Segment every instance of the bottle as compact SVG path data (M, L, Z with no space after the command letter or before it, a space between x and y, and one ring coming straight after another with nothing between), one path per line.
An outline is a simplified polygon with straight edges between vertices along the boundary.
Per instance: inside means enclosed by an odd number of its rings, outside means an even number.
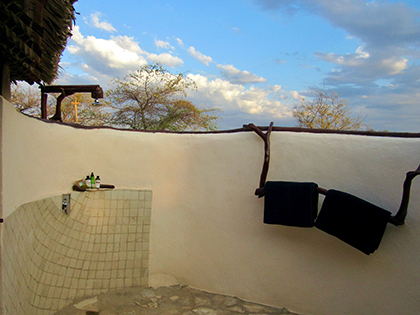
M99 175L98 175L95 180L95 185L98 190L100 187L100 179Z
M89 189L91 186L91 180L89 175L87 175L85 180L85 184Z
M90 186L91 188L95 188L95 179L94 174L92 171L90 178Z

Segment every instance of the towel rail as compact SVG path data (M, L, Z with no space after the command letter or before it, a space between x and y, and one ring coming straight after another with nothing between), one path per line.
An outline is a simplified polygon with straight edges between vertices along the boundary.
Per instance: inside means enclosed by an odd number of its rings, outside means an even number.
M403 193L401 202L400 207L396 215L390 217L389 222L397 226L399 225L403 225L408 212L408 207L410 195L412 181L416 176L420 175L420 164L419 166L415 171L411 171L406 173L406 178L403 185Z
M270 157L270 136L273 129L274 122L271 122L265 135L260 128L251 123L247 125L243 125L244 128L252 130L260 136L264 142L264 160L262 172L260 178L259 188L255 189L255 194L260 198L265 195L265 185L269 167ZM388 222L396 226L403 225L408 212L408 208L411 188L412 180L420 174L420 166L414 171L410 171L406 173L406 177L403 186L403 193L401 203L399 209L395 215L390 217ZM328 190L320 187L315 188L319 194L327 195Z
M269 126L268 131L264 134L258 127L251 123L247 125L243 125L244 128L249 128L258 134L263 140L265 145L264 152L264 160L262 172L260 178L260 182L259 189L256 190L255 194L260 198L264 196L263 192L268 172L270 159L270 136L273 129L274 123L275 122L271 122ZM261 191L262 188L262 193Z

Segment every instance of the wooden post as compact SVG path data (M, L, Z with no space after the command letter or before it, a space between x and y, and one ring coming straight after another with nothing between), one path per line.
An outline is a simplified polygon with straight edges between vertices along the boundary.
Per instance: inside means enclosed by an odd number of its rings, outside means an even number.
M412 180L417 176L420 175L420 164L419 166L415 171L411 171L406 174L406 178L403 184L403 193L401 202L400 207L396 215L391 217L390 216L389 222L396 226L405 224L404 223L407 215L409 202L411 187Z
M268 131L264 134L258 127L251 123L252 124L245 125L242 127L249 128L258 134L263 140L265 145L264 156L264 160L262 172L260 178L260 182L259 187L255 192L256 195L260 198L264 196L264 188L266 180L269 167L270 157L270 136L273 129L273 127L274 123L272 121L269 126Z
M49 86L41 86L41 118L46 119L47 117L47 93L62 93L57 99L56 112L50 120L62 121L61 114L61 103L66 96L72 95L76 93L82 93L91 92L92 98L103 98L103 92L102 88L98 85L53 85ZM76 110L76 117L77 115L77 108Z
M6 100L10 101L11 97L10 84L10 70L7 64L0 63L0 95L4 97Z
M47 102L48 94L44 93L42 87L41 88L41 118L43 119L47 119Z
M79 123L78 120L78 112L77 105L81 103L79 102L77 102L76 99L76 97L73 102L70 103L74 105L75 115L75 119L77 124Z

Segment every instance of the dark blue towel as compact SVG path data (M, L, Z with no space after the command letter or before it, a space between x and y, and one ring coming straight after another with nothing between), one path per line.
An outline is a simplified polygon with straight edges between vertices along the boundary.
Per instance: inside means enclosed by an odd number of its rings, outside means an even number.
M267 224L276 224L300 227L313 227L318 210L318 194L316 190L317 184L313 183L285 182L273 182L267 181L265 187L264 217L263 222Z
M391 213L364 200L344 192L333 190L329 190L326 196L315 224L317 228L338 238L368 255L378 249L380 243L386 227L389 218Z

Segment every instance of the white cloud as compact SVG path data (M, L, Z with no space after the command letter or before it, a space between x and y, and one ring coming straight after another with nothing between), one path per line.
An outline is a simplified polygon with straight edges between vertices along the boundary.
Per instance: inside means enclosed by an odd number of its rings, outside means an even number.
M244 32L241 30L243 29L241 29L237 27L233 27L234 32L239 34Z
M323 60L334 64L335 68L326 78L324 83L337 86L351 84L359 88L367 84L372 84L379 79L390 79L390 75L394 80L411 72L420 58L420 12L403 2L385 1L352 0L342 1L317 0L300 0L299 5L304 9L325 19L335 27L341 28L348 34L346 38L360 41L363 45L358 48L353 54L337 54L333 52L316 52L315 56ZM281 0L253 0L267 10L289 9L298 3L297 1Z
M112 75L120 75L125 72L134 70L140 66L146 64L146 59L139 54L144 53L138 45L132 38L125 36L117 36L107 40L98 38L91 36L83 37L79 30L79 26L75 26L73 30L73 35L72 40L73 44L67 47L68 51L72 54L81 58L91 68L101 73Z
M125 50L133 52L137 54L147 54L139 47L138 43L133 40L133 37L123 36L112 37L109 39L113 42L114 42L120 47Z
M65 85L72 85L76 83L79 84L99 84L99 82L98 77L97 77L90 75L85 74L83 75L77 75L71 74L66 71L60 71L58 79L54 82L54 84Z
M326 79L329 84L349 83L361 85L372 83L379 79L403 73L408 67L408 59L400 56L396 56L380 54L379 52L370 53L359 50L355 53L340 55L332 53L325 53L317 52L313 55L320 59L335 64L339 68L332 69L329 75Z
M290 117L291 113L289 108L281 102L282 98L279 93L281 90L281 86L276 86L266 89L262 89L254 87L246 88L242 85L237 84L233 84L225 80L218 78L211 80L207 77L197 74L190 74L187 76L196 82L198 89L188 95L196 104L206 104L208 107L219 108L223 111L236 111L249 114L267 116L274 118L279 118Z
M88 24L100 29L110 32L116 32L117 30L109 23L105 21L101 21L99 20L103 13L97 12L90 14L90 22L87 22L85 18L85 20Z
M68 52L79 59L78 67L88 74L107 82L114 77L123 77L129 73L134 71L147 64L147 60L154 63L160 63L165 66L171 67L183 65L183 60L168 53L156 54L147 52L141 49L138 43L132 37L124 36L113 36L108 39L103 39L92 36L83 37L78 26L74 26L73 35L67 47Z
M335 26L343 29L355 38L363 42L363 46L358 48L355 54L343 57L342 63L336 62L341 60L331 61L337 64L341 64L342 73L341 80L358 83L354 78L359 78L361 83L366 84L369 77L371 83L382 77L393 76L403 73L408 67L408 60L406 56L411 56L416 60L418 55L418 48L420 44L420 33L419 12L401 2L397 3L387 2L351 0L345 2L335 3L324 0L315 0L320 6L319 13ZM327 78L332 82L334 78Z
M363 65L364 61L357 56L356 54L352 53L353 54L340 55L333 53L328 53L316 52L314 55L319 58L325 61L327 61L333 63L337 65L355 67L359 67Z
M212 58L208 56L206 56L198 51L193 47L192 46L188 48L188 52L189 52L191 56L195 58L207 66L212 62Z
M356 50L356 58L364 58L362 59L368 58L370 57L369 53L365 51L363 46L359 46Z
M232 65L217 65L218 68L221 69L222 77L230 82L234 84L242 84L259 83L266 82L266 79L263 78L251 73L247 71L241 71L237 69Z
M394 57L390 57L392 58L384 59L381 61L381 65L386 69L388 69L389 74L392 75L398 74L407 68L407 64L408 60L404 58Z
M183 41L180 39L178 38L176 39L179 46L183 47L184 45Z
M155 44L157 48L172 49L173 49L175 48L171 46L169 42L164 41L155 39Z
M154 54L147 54L147 59L154 63L159 63L169 67L173 67L180 66L183 64L183 60L175 56L173 56L168 53L163 53L158 55Z
M371 63L373 59L367 60L371 55L367 52L364 47L361 46L357 48L355 53L351 53L343 55L340 55L332 53L326 53L316 52L314 55L322 60L334 63L337 65L353 67L365 67L367 63Z
M299 101L305 98L304 96L300 95L298 91L290 91L289 93L294 100Z

